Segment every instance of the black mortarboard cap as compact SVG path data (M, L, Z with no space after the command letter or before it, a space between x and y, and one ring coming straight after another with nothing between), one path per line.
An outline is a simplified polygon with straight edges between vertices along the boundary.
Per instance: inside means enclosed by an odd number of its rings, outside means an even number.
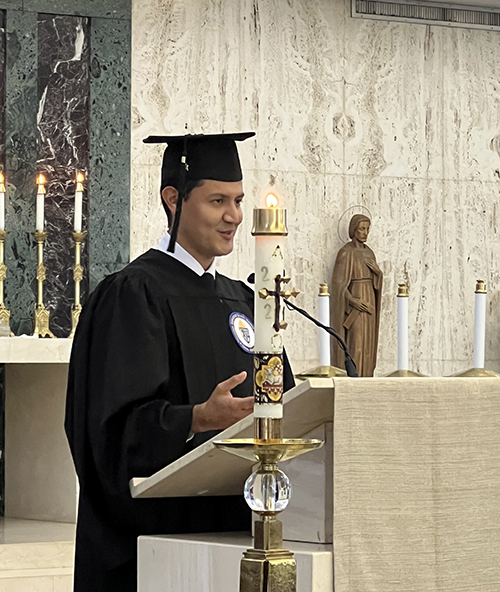
M227 182L242 181L242 173L237 148L235 142L244 140L255 135L255 132L241 132L243 133L172 136L150 136L144 139L144 143L167 143L163 158L161 177L161 191L168 186L174 186L179 193L176 211L171 230L171 238L168 248L170 252L174 251L187 182L208 179Z

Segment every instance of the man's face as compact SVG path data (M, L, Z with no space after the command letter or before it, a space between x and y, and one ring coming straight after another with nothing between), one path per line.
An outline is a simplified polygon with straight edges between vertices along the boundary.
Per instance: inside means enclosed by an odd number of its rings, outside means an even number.
M233 249L234 238L236 231L242 220L241 204L243 197L242 182L225 182L210 180L205 180L202 185L193 189L190 193L188 198L183 204L178 235L178 243L198 260L205 269L209 267L215 257L229 254Z
M355 233L355 237L358 241L362 243L366 242L368 237L370 225L370 223L366 221L361 221L358 225L356 230Z

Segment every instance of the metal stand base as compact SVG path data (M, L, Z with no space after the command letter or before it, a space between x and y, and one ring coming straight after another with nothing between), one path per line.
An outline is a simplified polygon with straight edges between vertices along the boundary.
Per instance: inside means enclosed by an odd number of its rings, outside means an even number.
M295 375L296 378L302 379L306 379L312 377L330 378L335 377L346 377L347 375L346 371L336 367L330 366L319 366L317 367Z
M38 335L40 337L46 337L55 338L55 335L50 331L49 324L49 320L50 314L48 310L42 304L36 306L35 311L35 326L34 335Z
M73 304L72 307L71 311L72 325L72 329L70 333L69 338L73 338L75 334L76 328L78 324L80 315L82 308L83 307L79 304Z
M483 377L495 377L499 378L500 376L498 373L482 368L470 368L470 369L451 375L451 377L476 377L474 378Z
M273 516L264 515L261 519L255 523L255 548L244 552L240 568L240 592L296 592L296 563L291 552L282 548L283 541L282 536L282 523Z
M290 552L285 550L270 550L266 551L253 549L244 552L244 556L241 562L240 581L240 592L296 592L296 564L295 560Z
M385 377L425 377L426 375L410 370L397 370L393 372L385 375Z

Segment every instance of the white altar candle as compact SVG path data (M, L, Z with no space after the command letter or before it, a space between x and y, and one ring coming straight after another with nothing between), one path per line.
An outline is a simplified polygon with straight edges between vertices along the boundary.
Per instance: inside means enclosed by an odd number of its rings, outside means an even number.
M399 284L397 299L397 326L398 348L398 370L409 370L409 366L408 343L409 339L408 332L408 289L406 284Z
M486 317L486 305L487 295L485 282L482 280L478 280L476 284L475 299L474 330L474 341L473 364L473 368L484 368L485 364L485 339Z
M0 231L5 231L5 185L4 183L5 181L3 173L0 172Z
M82 232L82 221L83 199L83 187L84 175L78 171L76 178L75 204L74 221L74 232Z
M44 196L46 192L44 185L46 181L43 175L41 173L37 178L37 187L38 185L36 200L36 231L44 231Z
M254 319L255 337L254 360L254 388L255 398L254 417L280 419L283 415L282 395L283 391L283 349L282 336L273 326L275 322L276 301L274 296L267 298L261 298L259 292L272 292L283 289L282 285L276 286L275 276L284 276L283 244L286 234L286 211L278 207L278 200L272 193L266 197L266 208L254 210L254 226L252 233L255 238L255 298ZM263 383L259 382L265 372L270 373ZM280 367L265 365L269 363L276 364Z
M327 285L323 283L324 284L320 284L320 289L318 299L318 304L319 320L323 325L330 326L330 296ZM331 366L331 360L330 335L323 329L319 327L319 350L320 366Z

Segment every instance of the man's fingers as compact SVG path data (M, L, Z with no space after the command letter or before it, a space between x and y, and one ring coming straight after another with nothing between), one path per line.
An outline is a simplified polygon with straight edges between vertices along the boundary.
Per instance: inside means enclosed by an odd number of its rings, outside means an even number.
M236 375L231 376L230 378L218 384L218 389L225 391L230 391L237 386L242 383L243 383L247 375L246 370Z
M253 395L248 397L241 397L243 398L235 397L234 400L235 404L242 410L252 410L254 406L254 399Z

